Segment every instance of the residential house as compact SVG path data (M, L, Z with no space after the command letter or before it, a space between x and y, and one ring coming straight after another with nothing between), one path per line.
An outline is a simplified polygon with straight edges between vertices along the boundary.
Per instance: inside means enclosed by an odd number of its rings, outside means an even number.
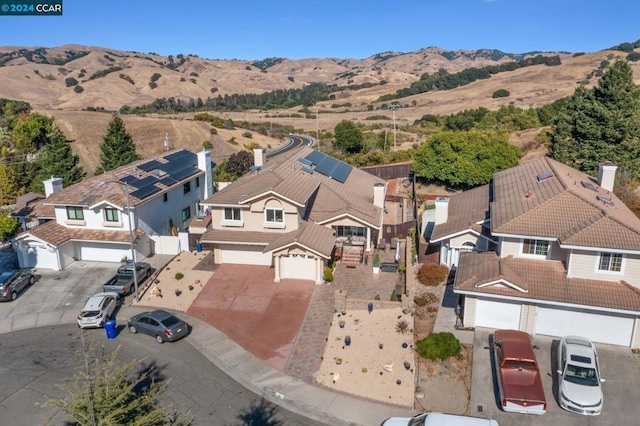
M462 320L465 327L484 327L522 330L529 333L555 336L580 335L597 342L640 348L640 219L613 194L616 166L609 163L601 163L597 179L549 158L541 158L495 174L491 183L449 198L436 199L435 225L429 241L440 245L440 262L456 270L453 291L461 296Z
M131 258L131 238L135 247L136 259L144 258L157 251L155 245L162 241L154 237L175 236L180 228L187 227L189 223L201 210L199 202L213 193L212 166L210 151L203 151L195 154L185 150L175 150L148 160L138 161L94 177L88 178L77 184L64 188L62 180L54 177L45 182L45 198L30 203L27 208L13 213L26 223L27 219L34 220L50 219L45 223L27 230L16 237L13 242L21 267L34 267L59 270L76 260L120 262L123 258ZM172 241L178 251L178 239L174 237ZM190 247L180 247L184 250Z
M215 263L221 264L227 263L270 266L274 268L276 282L287 278L311 280L321 284L324 278L324 267L336 249L355 250L357 261L362 261L378 241L382 224L386 185L385 181L309 147L304 147L273 157L267 163L263 149L254 150L254 165L248 174L220 190L201 204L211 210L211 229L204 233L201 241L213 249Z

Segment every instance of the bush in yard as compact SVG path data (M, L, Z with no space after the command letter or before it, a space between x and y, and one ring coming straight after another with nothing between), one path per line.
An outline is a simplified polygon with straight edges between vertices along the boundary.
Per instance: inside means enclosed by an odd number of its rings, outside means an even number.
M327 266L324 269L324 277L325 281L330 282L334 281L333 280L333 271L331 267Z
M416 346L416 350L420 356L427 359L434 360L439 359L444 360L450 357L459 355L461 350L461 346L459 341L452 333L446 332L440 333L432 333L425 338L417 342Z
M437 286L443 282L448 276L449 270L446 266L434 264L423 264L416 276L420 283L427 286Z

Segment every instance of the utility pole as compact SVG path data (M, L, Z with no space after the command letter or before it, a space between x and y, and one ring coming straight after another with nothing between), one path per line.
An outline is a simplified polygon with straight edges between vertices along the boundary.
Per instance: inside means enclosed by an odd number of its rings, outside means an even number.
M316 142L318 143L318 147L320 145L319 132L319 110L317 107L316 112Z
M394 146L394 151L396 148L396 110L398 106L397 104L392 104L391 106L393 113L393 126Z

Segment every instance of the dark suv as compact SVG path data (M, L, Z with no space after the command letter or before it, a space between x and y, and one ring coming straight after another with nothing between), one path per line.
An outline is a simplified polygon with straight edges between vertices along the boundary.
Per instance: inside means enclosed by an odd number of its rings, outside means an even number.
M27 270L12 270L14 271L0 272L0 301L12 301L16 299L19 293L29 286L35 283L35 278L31 272Z

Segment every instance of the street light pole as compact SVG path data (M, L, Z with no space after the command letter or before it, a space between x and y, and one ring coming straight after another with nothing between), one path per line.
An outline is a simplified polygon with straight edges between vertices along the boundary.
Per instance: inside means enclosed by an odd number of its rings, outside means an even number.
M316 137L318 145L318 147L320 143L319 140L319 110L317 107L316 112Z

